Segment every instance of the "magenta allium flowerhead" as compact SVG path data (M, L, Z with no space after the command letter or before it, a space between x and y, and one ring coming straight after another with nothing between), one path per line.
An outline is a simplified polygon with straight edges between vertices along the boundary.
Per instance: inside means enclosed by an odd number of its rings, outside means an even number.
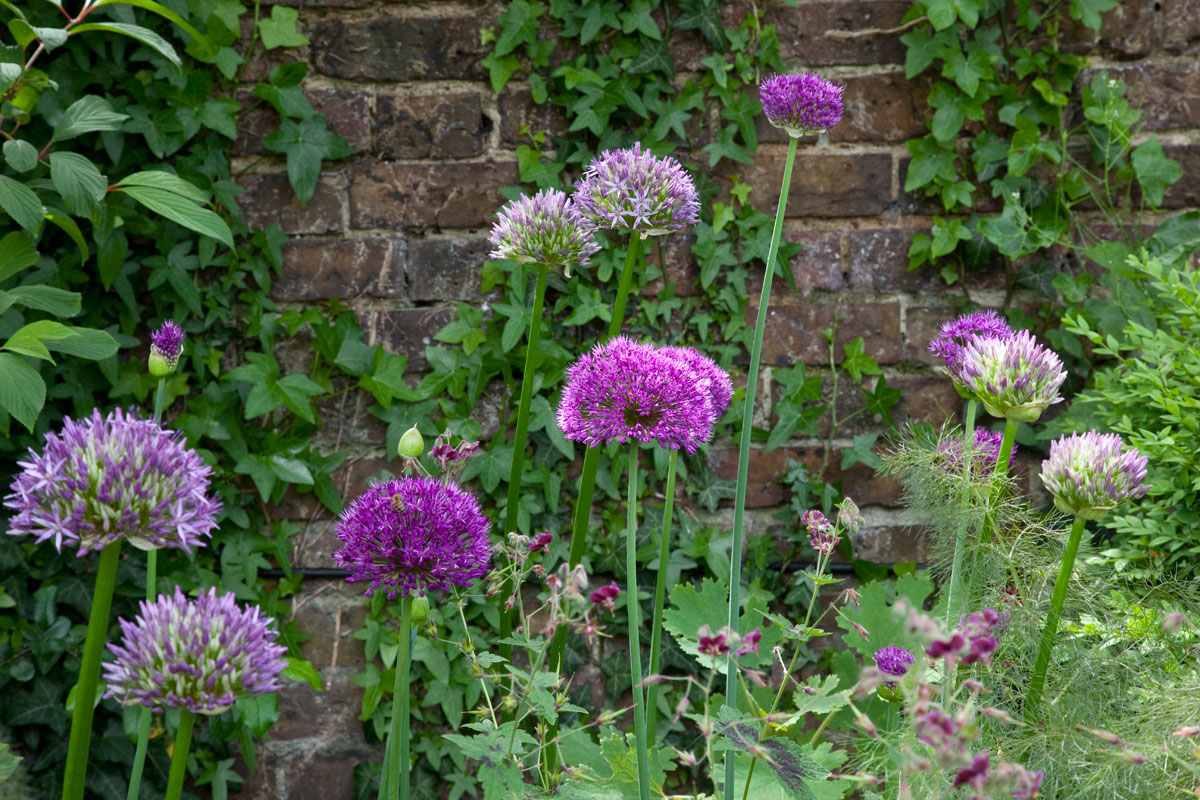
M367 596L382 588L390 598L397 596L422 595L429 591L446 591L455 586L467 586L488 572L492 553L488 538L490 526L475 497L455 483L422 476L394 478L376 483L356 498L343 513L336 527L337 536L343 545L334 555L336 564L353 572L348 581L370 581Z
M820 133L831 128L839 122L843 113L843 87L812 73L775 75L762 82L760 96L764 112L770 124L783 129L796 138Z
M695 225L699 219L699 203L696 188L690 175L675 159L668 157L659 158L636 142L632 148L606 151L592 161L575 187L574 201L600 228L636 232L642 237L665 234Z
M140 613L132 623L120 618L123 642L109 646L116 660L103 664L108 689L103 697L114 698L124 705L138 703L159 712L175 708L186 708L193 713L218 714L230 708L239 696L255 695L279 690L278 675L287 667L283 657L287 648L275 643L278 634L257 606L239 607L232 593L218 597L214 588L190 601L177 586L173 596L161 595L152 603L142 600Z
M77 546L80 557L122 538L141 549L176 547L189 552L215 529L222 502L208 493L211 470L194 451L186 447L182 434L118 409L103 418L98 409L81 423L65 417L61 431L47 433L42 453L30 450L3 504L15 512L9 522L10 535L34 535L39 543L50 539L61 553L64 543Z
M1136 499L1145 494L1149 487L1143 482L1146 476L1147 460L1136 448L1125 448L1119 434L1090 432L1065 436L1051 443L1049 458L1043 461L1041 473L1042 482L1054 497L1055 506L1066 513L1093 520L1101 518L1127 498Z
M875 652L873 657L877 667L883 672L893 676L899 677L907 674L909 668L915 661L914 655L905 648L890 645L879 649Z
M810 535L810 544L815 551L826 556L830 556L840 540L836 530L823 513L817 510L808 510L801 515L801 521L806 527Z
M173 320L166 320L160 328L151 332L151 343L150 354L148 362L149 370L154 377L164 377L173 373L177 366L182 351L185 335L182 329Z
M587 218L566 194L555 189L544 189L532 196L525 196L510 202L500 210L489 240L493 248L489 257L510 259L518 262L543 264L564 269L568 276L573 265L585 266L600 246L594 241L595 224Z
M733 392L733 386L729 374L712 359L691 347L663 347L663 353L680 361L695 371L709 394L715 418L720 418L729 406Z
M1006 321L993 309L984 309L969 313L942 324L938 335L930 340L928 347L930 353L943 359L947 370L951 377L958 380L963 351L974 336L1004 340L1012 337L1014 332Z
M1066 376L1061 361L1055 353L1038 344L1028 331L1022 330L1005 340L974 336L964 349L959 369L959 377L964 388L978 399L990 414L1013 421L1031 423L1037 420L1046 408L1062 399L1057 393Z
M711 438L716 418L707 381L686 363L649 344L638 343L623 335L600 344L571 365L557 412L558 425L566 438L594 446L608 442L654 441L666 449L683 449L690 454Z
M976 428L974 435L974 449L970 472L974 477L989 476L995 468L1003 438L1002 434L982 428ZM956 436L939 441L938 450L944 455L943 464L949 473L957 475L962 474L963 454L962 438ZM1017 449L1014 444L1009 460L1010 467Z

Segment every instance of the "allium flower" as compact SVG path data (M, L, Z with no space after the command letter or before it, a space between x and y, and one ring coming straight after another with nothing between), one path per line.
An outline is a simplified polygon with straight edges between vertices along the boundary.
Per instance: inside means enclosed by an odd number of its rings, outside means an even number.
M1047 407L1062 400L1057 391L1067 376L1056 354L1037 343L1029 332L1023 330L1004 340L974 336L963 351L959 372L963 384L983 405L990 415L1028 423L1036 421Z
M821 511L810 510L803 513L800 520L805 524L810 535L810 546L819 553L827 556L831 555L840 540L833 526Z
M1042 462L1041 478L1047 489L1053 494L1056 507L1065 512L1088 519L1100 519L1127 498L1140 498L1149 488L1143 481L1146 475L1147 459L1135 448L1124 448L1119 434L1090 432L1065 436L1051 443L1049 458Z
M239 607L232 593L218 597L214 588L189 601L177 586L173 596L160 595L154 603L142 601L140 615L131 623L121 618L122 644L110 646L116 660L102 665L108 689L103 697L114 698L126 705L137 703L159 712L174 708L186 708L193 713L218 714L232 706L238 697L272 692L281 688L277 678L286 666L283 656L287 648L275 643L277 632L268 625L273 620L262 616L257 606Z
M974 449L971 470L973 475L981 477L991 474L997 462L1003 437L1001 433L977 427L974 434ZM961 474L963 458L963 446L961 437L952 437L941 441L937 447L944 455L943 463L947 471L956 475ZM1009 460L1010 467L1018 449L1013 445Z
M182 350L185 335L182 329L172 320L166 320L161 327L151 333L151 346L148 362L149 370L154 377L164 377L173 373L177 366Z
M729 406L733 392L733 386L728 373L707 356L690 347L666 347L660 349L663 353L680 361L696 372L709 394L715 418L719 418Z
M879 649L874 654L874 661L880 670L890 675L899 677L907 674L909 668L915 661L914 655L905 648L890 645Z
M48 433L41 454L30 450L27 459L17 462L23 471L15 477L4 504L15 512L9 523L9 534L37 536L37 542L52 540L61 553L64 542L76 545L80 557L122 538L139 548L179 547L189 552L214 530L222 502L208 494L210 469L195 452L185 446L183 435L117 409L104 418L98 410L81 423L66 417L60 433Z
M335 562L353 572L348 581L370 581L367 596L382 587L390 597L449 590L453 586L469 586L471 582L487 573L492 553L488 542L489 524L474 496L457 485L428 477L406 477L391 479L374 484L352 502L338 522L336 532L343 545L334 555Z
M1014 333L1010 326L994 309L984 309L967 314L942 324L938 335L929 341L928 350L934 355L943 359L947 370L953 378L959 378L959 369L965 347L975 336L1005 340L1012 337Z
M566 438L583 442L590 446L633 439L642 442L656 441L661 447L692 452L711 437L716 418L707 381L688 365L651 345L638 343L626 337L619 336L597 346L568 369L568 379L557 412L558 425Z
M699 218L698 196L691 177L675 159L668 157L658 158L637 143L630 149L606 151L592 161L575 188L574 201L600 228L635 231L643 237L664 234L694 226Z
M823 79L814 73L775 75L764 81L760 88L760 96L764 112L771 125L784 129L795 138L824 132L839 122L843 114L842 86Z
M566 194L554 189L545 189L532 196L525 196L510 202L500 211L489 240L493 248L489 257L504 258L525 263L537 263L565 269L569 276L572 265L587 265L590 256L600 249L593 237L596 227Z

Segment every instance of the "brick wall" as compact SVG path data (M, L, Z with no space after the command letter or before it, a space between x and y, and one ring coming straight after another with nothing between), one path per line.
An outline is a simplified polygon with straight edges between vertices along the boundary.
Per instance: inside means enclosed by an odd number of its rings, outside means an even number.
M515 151L522 124L556 133L565 128L560 115L532 104L527 86L512 84L497 98L487 85L479 34L503 9L504 3L477 1L319 0L299 3L311 73L304 86L310 99L354 148L354 156L329 167L305 208L291 201L281 162L259 161L243 178L245 212L254 223L278 222L292 238L284 249L286 269L273 294L284 305L339 297L355 310L371 342L409 356L412 369L423 369L423 347L453 315L453 301L480 302L478 275L501 186L517 182ZM801 2L798 8L778 6L771 12L789 67L815 68L846 85L847 117L827 138L802 145L788 206L787 237L806 246L791 264L799 291L776 293L767 330L764 365L823 364L822 331L838 310L845 318L839 337L862 336L892 385L904 391L897 418L940 421L959 404L948 382L936 376L924 344L951 308L940 278L926 271L907 272L907 247L913 231L928 228L933 206L901 191L908 156L903 140L923 132L928 113L922 83L903 78L904 49L894 35L841 39L827 32L895 27L909 6L907 0ZM351 636L365 617L360 592L339 582L309 580L294 605L298 623L313 634L305 650L326 681L324 694L294 685L281 694L281 719L260 749L259 767L240 796L261 800L350 797L353 764L382 754L364 741L357 718L361 694L350 678L363 664L362 644ZM1168 209L1200 206L1200 0L1129 0L1105 16L1104 34L1075 31L1072 45L1127 81L1168 154L1183 163L1186 176L1167 193ZM861 556L886 561L920 558L920 544L898 509L898 487L860 466L841 473L835 453L832 480L844 480L847 492L863 506L868 523L857 546ZM350 497L383 467L383 431L359 403L342 401L324 413L323 443L352 452L337 479ZM752 460L749 495L751 525L763 531L785 493L777 481L790 457L817 466L823 456L819 443L802 441ZM313 503L296 501L278 510L305 525L294 554L297 566L332 566L330 522ZM751 201L770 212L787 144L779 131L763 125L758 155L740 174L757 189ZM239 167L261 158L260 137L273 121L257 110L245 121L236 149ZM668 243L669 274L686 294L696 273L682 236ZM685 34L670 43L680 70L695 68L706 49ZM974 277L971 294L982 303L1000 303L1004 276L993 273ZM719 473L732 479L737 464L733 442L713 446L710 461ZM879 425L863 414L841 433L847 438ZM839 413L853 412L858 400L844 394ZM494 415L484 422L485 436L497 430ZM736 6L728 11L731 25L742 17ZM271 67L265 60L253 66L259 75Z

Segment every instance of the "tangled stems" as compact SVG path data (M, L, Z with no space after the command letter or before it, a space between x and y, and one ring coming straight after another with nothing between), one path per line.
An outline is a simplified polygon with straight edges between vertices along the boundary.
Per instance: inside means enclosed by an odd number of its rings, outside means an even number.
M178 800L181 796L185 777L188 757L194 726L195 714L185 707L181 709L180 723L174 745L169 774L167 791L165 796L166 800Z
M1044 688L1047 670L1065 598L1067 588L1081 540L1085 521L1084 517L1076 515L1051 598L1051 607L1048 613L1038 650L1033 675L1025 705L1025 718L1031 720L1036 717Z
M108 627L116 573L122 539L118 538L101 551L78 682L76 687L63 789L63 800L82 800L84 791L91 731L101 659Z
M638 772L639 792L641 800L650 800L649 771L646 719L646 709L640 649L640 606L638 598L636 550L637 517L636 508L637 493L638 443L634 439L630 444L629 485L627 516L626 566L627 570L627 607L632 685L632 690L635 706L635 732Z
M412 606L413 601L410 593L403 597L399 637L399 650L396 657L392 716L387 745L387 769L380 787L379 800L409 800L411 789L409 775L410 766L409 745L410 715L410 694L409 689Z
M669 559L677 460L678 450L671 450L669 459L663 522L657 573L649 671L650 675L658 675L660 664L662 640L662 620L665 601L667 574L667 564ZM655 740L657 716L657 705L658 683L654 682L646 691L647 719L647 741Z
M754 407L764 333L776 257L778 251L794 160L797 148L797 138L790 136L789 145L775 221L768 253L747 378L746 395L741 430L735 500L731 557L730 592L727 624L735 633L739 633L741 564L749 456ZM726 663L726 703L736 709L738 701L737 675L731 650ZM724 796L728 798L734 795L735 762L734 751L728 750L725 756L725 781Z

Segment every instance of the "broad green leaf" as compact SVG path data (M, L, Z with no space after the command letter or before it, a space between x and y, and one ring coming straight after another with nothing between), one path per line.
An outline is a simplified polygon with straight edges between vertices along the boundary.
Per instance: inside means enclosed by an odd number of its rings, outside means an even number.
M195 28L173 11L152 0L99 0L94 7L117 4L127 4L147 10L171 21L185 31L202 49L207 54L212 54L212 47L204 36Z
M53 183L71 212L81 216L89 216L95 211L107 192L107 179L90 160L73 152L55 152L50 154L51 176Z
M15 231L9 233L0 239L0 283L36 263L38 258L38 254L29 235L22 231Z
M272 8L270 18L259 18L258 23L258 31L265 48L269 50L281 47L297 47L309 44L309 40L297 31L298 13L296 9L275 4Z
M0 406L23 425L32 433L37 417L45 402L46 387L38 371L16 355L0 352ZM10 715L9 720L10 724L16 724Z
M48 312L58 317L70 317L79 313L81 306L81 294L49 286L36 284L28 286L18 286L6 291L0 291L0 313L15 304Z
M725 625L728 617L728 590L723 582L705 577L698 586L694 584L677 585L670 590L670 606L664 613L663 628L672 634L683 651L694 656L705 669L716 669L724 675L726 658L699 654L698 630L705 625L715 632ZM738 660L741 665L751 668L770 665L773 657L771 650L782 638L781 628L763 621L765 610L756 596L745 600L745 609L740 617L739 630L745 632L758 628L762 634L758 653L745 656Z
M18 225L28 231L36 232L40 229L43 218L43 206L37 195L27 186L7 176L0 175L0 209L8 213Z
M237 116L240 110L239 105L233 100L229 98L219 97L207 101L201 105L198 111L198 118L202 124L232 140L237 138Z
M63 230L72 240L76 245L79 251L82 263L86 262L90 255L88 245L77 223L65 213L57 210L46 210L45 219ZM106 282L106 288L111 285L111 281Z
M141 185L122 186L118 188L151 210L193 231L212 237L232 248L234 244L228 225L216 214L209 209L198 206L191 200L173 192Z
M1159 141L1153 138L1147 140L1134 149L1131 159L1136 176L1147 202L1156 208L1162 204L1165 190L1182 177L1182 171L1179 163L1167 157Z
M53 137L53 141L63 141L88 132L119 130L123 121L128 119L128 115L118 113L113 110L107 100L94 95L87 95L74 102L63 114L55 126Z
M927 572L907 574L896 579L893 594L889 581L872 581L858 588L861 598L858 606L845 605L838 619L839 626L846 632L843 636L843 642L865 657L869 658L880 648L889 645L903 647L917 653L924 647L921 641L915 634L909 632L906 620L893 612L894 601L901 597L906 598L914 608L921 609L933 591L934 585ZM855 630L852 623L859 623L867 632L870 639L863 639Z
M70 34L75 35L90 31L100 31L120 34L134 39L154 50L178 67L182 64L176 51L169 43L153 30L140 26L131 24L105 21L96 23L84 23L73 28Z
M36 148L27 141L19 139L11 139L4 142L3 147L3 155L8 165L17 172L28 172L35 168L38 162L38 153Z
M72 329L60 323L50 320L39 320L25 325L12 334L0 348L5 351L14 352L53 362L44 342L45 341L67 338L76 335Z
M117 341L106 331L90 328L68 326L75 335L70 337L47 342L46 346L50 350L91 360L101 360L116 354L119 348Z
M197 203L206 203L209 199L209 194L193 184L174 174L159 170L139 171L121 179L119 187L139 186L159 189L180 195Z
M323 691L323 682L320 675L309 661L286 655L284 659L287 665L281 673L282 677L298 682L307 682L314 691Z
M22 76L23 72L21 65L14 63L0 63L0 91L5 91L10 87Z

